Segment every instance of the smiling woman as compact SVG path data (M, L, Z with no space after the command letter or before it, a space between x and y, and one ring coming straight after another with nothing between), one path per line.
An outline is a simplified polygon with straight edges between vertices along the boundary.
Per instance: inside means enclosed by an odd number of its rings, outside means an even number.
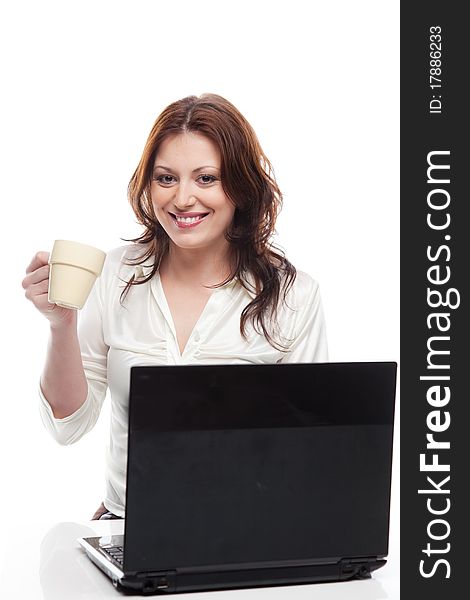
M285 297L296 276L296 269L271 242L277 217L282 205L282 195L275 181L272 166L263 151L252 127L238 110L227 100L217 94L204 94L200 97L191 96L170 104L156 120L146 143L142 157L129 185L129 199L139 221L146 229L140 237L130 241L145 245L145 252L134 264L153 258L153 267L148 278L130 280L123 297L132 285L146 282L159 270L164 273L174 265L173 278L179 273L184 281L208 279L207 286L216 287L236 278L246 290L256 290L256 297L243 311L240 321L240 332L244 337L246 324L249 319L274 347L285 348L282 339L274 340L271 319L275 322L281 291ZM184 212L208 213L201 224L178 224L176 216L189 217ZM175 231L186 234L175 237Z
M101 275L77 321L76 312L49 303L47 297L48 278L47 253L38 253L29 266L23 284L27 296L51 323L50 342L39 392L41 416L46 427L59 443L72 444L93 428L97 420L109 385L111 396L110 439L107 452L106 496L94 518L124 517L127 455L129 372L133 365L313 362L327 362L326 334L318 284L307 274L297 270L270 241L283 198L252 127L232 104L216 94L205 94L200 97L190 96L172 104L157 118L128 187L129 201L144 230L141 236L109 252Z
M181 134L169 136L161 145L156 156L151 187L152 206L156 217L170 239L170 254L184 248L191 250L192 262L202 264L210 262L211 257L229 255L230 246L224 235L232 223L236 207L226 194L221 183L220 170L220 153L213 142L200 134L186 132ZM203 161L205 166L193 167Z

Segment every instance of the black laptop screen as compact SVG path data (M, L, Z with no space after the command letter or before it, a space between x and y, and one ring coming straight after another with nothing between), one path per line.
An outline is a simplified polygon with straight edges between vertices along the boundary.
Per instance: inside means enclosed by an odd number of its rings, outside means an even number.
M387 552L394 400L396 364L390 363L330 364L318 365L234 365L132 368L129 453L124 565L126 571L219 567L229 565L333 559L345 557L384 556Z

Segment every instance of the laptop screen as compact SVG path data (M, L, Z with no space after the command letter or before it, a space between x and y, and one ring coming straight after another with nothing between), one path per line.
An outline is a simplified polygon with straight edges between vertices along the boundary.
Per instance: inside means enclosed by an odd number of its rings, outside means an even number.
M349 557L386 556L388 549L388 529L396 363L329 363L323 364L158 366L132 368L129 423L129 444L124 569L130 571L216 567L279 562L328 561Z

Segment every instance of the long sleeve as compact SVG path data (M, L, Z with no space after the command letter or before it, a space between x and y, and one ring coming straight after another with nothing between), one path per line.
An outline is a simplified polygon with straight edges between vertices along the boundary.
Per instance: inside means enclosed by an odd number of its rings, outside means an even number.
M104 269L103 274L96 282L84 307L80 312L78 318L78 336L84 370L88 385L87 397L83 405L71 415L61 419L56 419L39 385L40 404L39 405L40 415L46 428L57 442L64 445L74 443L93 428L98 418L106 395L107 385L107 361L108 347L104 342L102 325L103 304Z
M320 291L317 282L302 273L298 274L305 280L306 288L302 294L298 294L295 302L297 306L297 313L295 317L294 340L288 353L282 358L281 363L285 363L328 362L328 352L326 330Z

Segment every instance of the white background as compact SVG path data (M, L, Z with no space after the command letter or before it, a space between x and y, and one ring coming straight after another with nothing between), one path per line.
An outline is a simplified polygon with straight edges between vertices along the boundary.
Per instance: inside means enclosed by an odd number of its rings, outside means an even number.
M47 435L39 419L37 387L46 351L48 324L25 298L21 283L26 268L36 250L50 250L55 238L73 239L108 250L141 233L127 202L126 189L154 120L169 103L188 95L214 91L230 100L250 120L273 167L285 200L274 240L298 269L307 271L320 283L326 316L331 361L398 360L399 353L399 1L239 1L92 1L71 2L29 1L3 2L0 14L1 87L2 275L1 303L2 359L1 514L9 522L16 518L55 521L88 519L100 503L104 489L103 462L108 423L108 399L96 428L75 446L60 447ZM398 469L399 449L396 435L389 564L379 573L390 598L398 598Z

